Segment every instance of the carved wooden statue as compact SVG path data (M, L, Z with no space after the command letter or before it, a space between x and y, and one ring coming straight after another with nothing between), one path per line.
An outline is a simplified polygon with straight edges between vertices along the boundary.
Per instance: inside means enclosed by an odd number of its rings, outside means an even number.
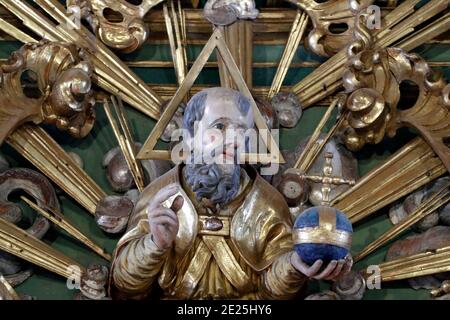
M333 261L321 271L322 261L317 261L311 266L306 265L293 250L289 209L280 193L251 169L244 169L234 161L245 138L241 134L254 126L253 112L248 99L237 91L223 88L213 88L204 90L192 97L186 109L183 121L186 143L200 139L200 146L194 143L186 163L179 165L149 185L140 196L129 223L127 232L119 242L111 270L111 282L112 296L118 298L142 298L150 294L152 286L157 282L162 289L164 297L181 299L232 298L293 298L308 277L332 279L349 270L351 264L344 261ZM215 133L235 129L239 138L228 145L226 140L219 145L220 153L215 148ZM206 163L204 158L213 154L213 163ZM202 160L194 161L198 155Z

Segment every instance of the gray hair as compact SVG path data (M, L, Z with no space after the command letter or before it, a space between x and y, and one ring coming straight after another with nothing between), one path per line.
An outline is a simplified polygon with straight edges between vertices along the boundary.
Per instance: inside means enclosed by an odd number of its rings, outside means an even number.
M199 92L192 97L188 103L184 113L183 122L183 128L188 130L193 137L194 133L194 126L196 121L200 121L204 114L206 103L207 96L213 92L219 89L228 90L235 95L236 103L240 111L243 115L247 115L250 109L251 105L249 99L242 94L238 91L230 89L220 88L211 88L205 89Z
M190 164L186 165L185 178L188 184L196 195L197 199L206 198L211 200L214 204L218 204L221 208L235 198L238 193L240 186L240 166L237 164L231 174L227 173L220 169L217 164L213 163L214 164Z

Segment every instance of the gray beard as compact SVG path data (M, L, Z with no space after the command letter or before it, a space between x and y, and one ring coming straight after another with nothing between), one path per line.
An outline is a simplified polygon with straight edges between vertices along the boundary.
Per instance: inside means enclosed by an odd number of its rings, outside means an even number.
M203 198L211 200L214 204L222 207L228 203L236 197L238 193L240 185L240 165L234 165L220 166L215 163L211 164L187 164L184 172L184 176L187 183L191 188L199 201Z

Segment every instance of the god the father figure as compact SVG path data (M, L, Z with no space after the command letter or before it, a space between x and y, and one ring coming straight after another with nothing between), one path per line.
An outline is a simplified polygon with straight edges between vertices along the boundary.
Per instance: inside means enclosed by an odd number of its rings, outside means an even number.
M332 261L322 269L322 261L317 261L311 266L306 265L294 251L291 232L292 224L288 207L280 193L249 167L243 167L237 163L240 150L245 150L241 144L246 144L245 131L254 125L253 113L249 100L238 91L222 88L204 89L192 97L186 108L183 123L186 134L183 141L192 146L190 160L199 152L213 161L204 162L186 161L151 183L141 194L133 213L126 233L119 242L114 255L114 260L111 270L111 295L115 298L143 299L160 287L164 299L288 299L295 296L308 278L333 280L351 269L351 260ZM221 143L219 153L217 147L217 132L224 132L234 130L237 137L229 144L225 138ZM194 137L194 130L203 143L190 143Z

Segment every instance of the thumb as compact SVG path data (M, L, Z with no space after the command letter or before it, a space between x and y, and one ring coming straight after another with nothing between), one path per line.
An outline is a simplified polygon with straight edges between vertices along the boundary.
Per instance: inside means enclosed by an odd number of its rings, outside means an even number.
M174 200L170 208L170 209L176 213L177 212L181 209L184 203L184 200L182 196L180 195L174 199Z

